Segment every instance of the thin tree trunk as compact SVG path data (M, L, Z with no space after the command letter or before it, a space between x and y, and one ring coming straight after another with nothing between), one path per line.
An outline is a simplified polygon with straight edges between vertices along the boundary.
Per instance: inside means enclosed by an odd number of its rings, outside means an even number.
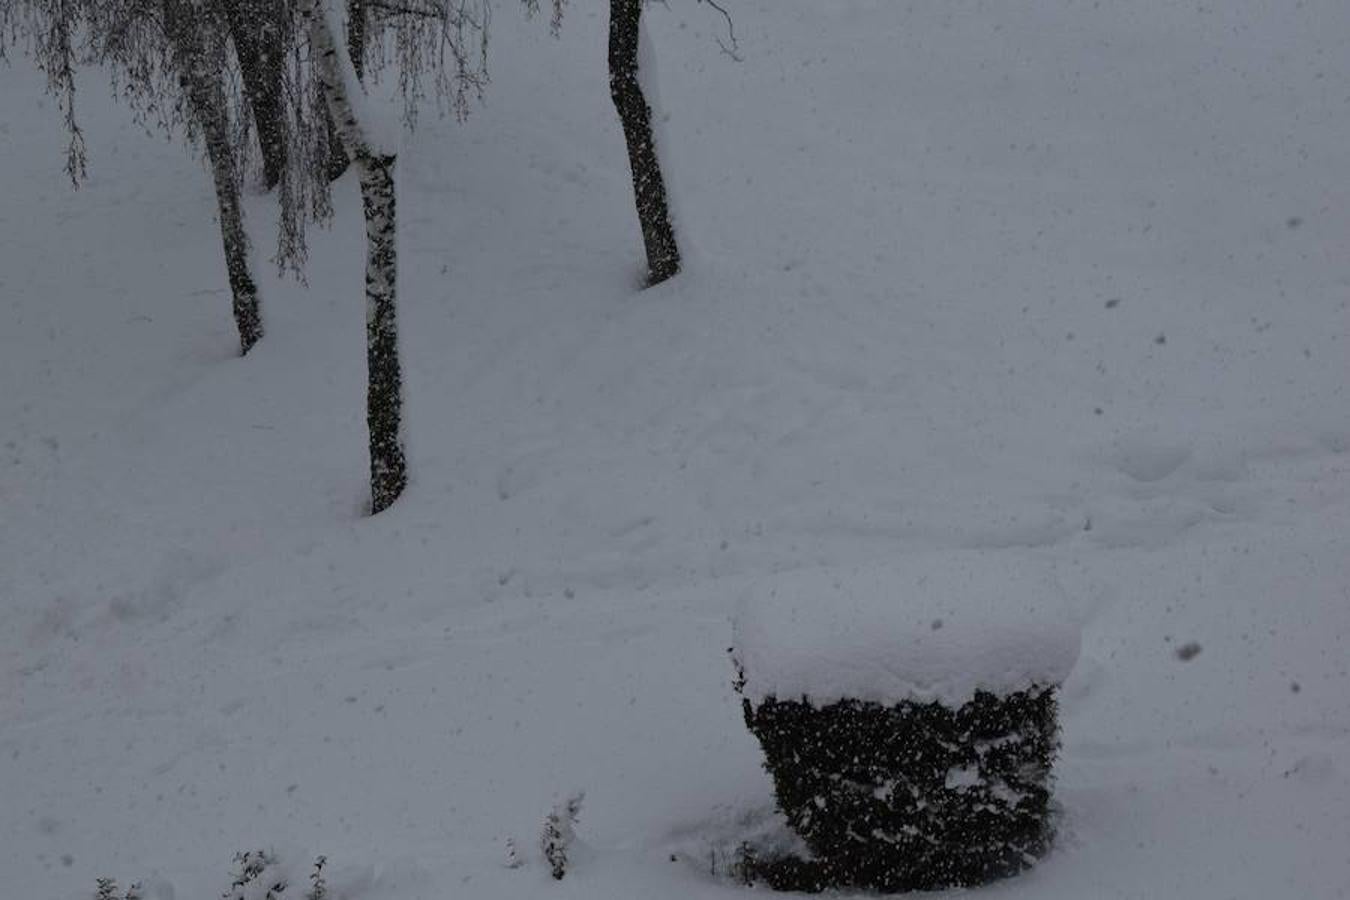
M364 72L367 28L367 0L347 0L348 17L347 26L347 45L354 72L360 80L364 80Z
M227 21L242 76L244 91L251 109L263 161L266 184L269 191L280 182L287 164L286 126L282 102L284 69L284 38L279 9L273 0L224 0L221 5Z
M639 50L643 0L610 0L609 64L611 96L623 127L632 175L637 212L644 241L649 273L649 284L657 284L675 275L680 268L680 256L671 220L666 190L656 150L651 124L651 109L643 93L639 77Z
M396 291L397 286L395 165L396 155L379 150L368 137L347 94L348 86L342 75L338 47L325 13L317 6L323 0L305 0L304 14L309 21L315 63L333 121L346 149L359 168L367 238L366 292L368 385L367 395L372 513L379 513L395 501L408 483L402 436L401 367L398 346Z
M406 485L406 461L401 437L401 369L398 344L396 293L396 242L394 156L357 156L367 233L367 268L366 272L368 389L367 400L372 496L372 512L377 513L396 500Z
M328 157L325 163L325 174L329 182L335 181L345 173L350 165L350 160L344 148L342 138L329 110L326 105L323 110L324 126L327 133Z
M244 227L235 156L231 142L218 45L213 42L223 40L213 25L197 15L189 4L177 4L172 34L180 61L178 66L194 119L201 127L217 198L219 223L232 298L233 313L239 335L241 354L246 354L263 335L258 291L249 266L249 241Z

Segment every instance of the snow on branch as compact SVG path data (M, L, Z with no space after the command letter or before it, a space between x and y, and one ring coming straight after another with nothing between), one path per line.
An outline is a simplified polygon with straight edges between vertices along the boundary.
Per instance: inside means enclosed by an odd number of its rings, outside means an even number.
M396 155L400 131L398 124L385 121L367 101L367 96L344 46L334 37L343 27L340 16L334 9L332 0L304 0L302 14L308 22L315 68L323 87L336 126L344 143L353 155L374 157Z

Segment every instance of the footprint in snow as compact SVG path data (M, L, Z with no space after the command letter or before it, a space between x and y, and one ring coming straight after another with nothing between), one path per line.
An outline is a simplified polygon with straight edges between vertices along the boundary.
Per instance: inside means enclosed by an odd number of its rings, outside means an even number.
M1114 464L1116 468L1128 477L1138 482L1147 483L1158 482L1177 472L1193 455L1189 447L1130 442L1118 446Z

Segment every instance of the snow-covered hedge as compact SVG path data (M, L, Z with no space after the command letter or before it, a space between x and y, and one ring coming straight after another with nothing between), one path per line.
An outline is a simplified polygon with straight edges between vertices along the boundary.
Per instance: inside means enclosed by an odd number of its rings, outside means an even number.
M783 890L816 890L842 886L894 891L977 885L1024 869L1046 850L1052 837L1049 778L1058 743L1055 692L1076 661L1079 638L1051 572L1020 555L974 551L913 557L896 566L855 571L815 570L784 575L752 592L738 612L734 650L747 725L761 742L780 808L813 856L757 858L751 847L742 863L744 875Z

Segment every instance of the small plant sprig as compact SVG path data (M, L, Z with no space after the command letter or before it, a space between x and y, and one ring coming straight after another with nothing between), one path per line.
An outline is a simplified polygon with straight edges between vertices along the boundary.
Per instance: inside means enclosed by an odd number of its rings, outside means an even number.
M327 884L322 872L326 863L326 856L320 854L315 862L309 878L311 886L306 895L306 900L327 900Z
M247 900L246 890L249 885L259 880L266 870L275 865L276 861L275 857L263 850L237 852L234 859L238 870L233 874L231 886L222 896L222 900ZM279 878L267 888L264 900L279 900L287 887L287 883L283 878Z
M117 881L112 878L98 877L96 883L95 900L143 900L142 887L139 882L133 882L119 898Z
M545 819L541 837L541 849L545 858L548 862L554 879L561 880L566 874L568 867L568 850L575 837L574 827L584 799L584 793L577 793L556 806Z
M524 863L516 841L514 837L507 837L505 844L506 857L505 866L509 869L519 869Z

